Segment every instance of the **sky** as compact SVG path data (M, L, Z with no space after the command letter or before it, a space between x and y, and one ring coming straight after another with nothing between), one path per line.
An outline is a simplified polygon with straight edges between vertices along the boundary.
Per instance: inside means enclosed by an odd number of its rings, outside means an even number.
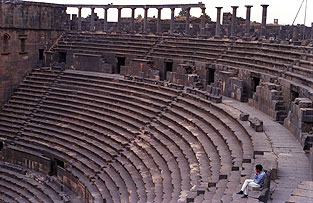
M215 22L216 18L216 7L219 6L223 7L222 12L232 12L231 6L239 6L236 16L245 18L246 14L246 10L245 5L253 5L251 16L251 20L254 21L261 22L262 10L261 4L269 4L267 23L273 23L275 19L279 19L279 24L292 24L303 0L202 0L202 1L206 6L206 12ZM58 3L65 4L99 4L104 5L113 3L115 5L124 5L122 4L132 5L141 4L139 5L158 4L191 4L189 3L197 4L200 0L150 0L85 0L31 0L38 2ZM305 2L307 1L307 10L306 25L311 27L311 22L313 22L313 1L311 0L304 0L304 3L294 24L304 24L305 8ZM108 14L108 21L117 21L117 9L109 9ZM162 9L162 19L169 19L171 14L169 9ZM198 17L202 14L200 8L193 8L190 15ZM122 17L131 17L131 9L122 9ZM149 9L148 17L157 16L157 9ZM70 14L78 14L78 9L74 8L68 8L67 12ZM86 8L82 10L82 16L85 17L90 14L90 9ZM102 9L94 9L100 18L103 18L104 13ZM136 17L140 14L143 16L143 9L136 9ZM179 14L179 9L176 9L175 15Z

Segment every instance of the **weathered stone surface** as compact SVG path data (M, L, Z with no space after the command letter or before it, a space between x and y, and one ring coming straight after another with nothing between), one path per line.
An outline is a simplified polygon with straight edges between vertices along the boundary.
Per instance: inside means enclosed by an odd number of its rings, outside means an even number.
M249 114L245 113L241 113L240 116L240 120L243 121L248 121L249 119Z

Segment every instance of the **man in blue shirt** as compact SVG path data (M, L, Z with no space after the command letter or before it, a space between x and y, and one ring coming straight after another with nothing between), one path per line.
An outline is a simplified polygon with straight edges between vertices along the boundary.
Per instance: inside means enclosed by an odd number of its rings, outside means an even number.
M256 165L256 173L253 180L251 179L246 179L242 187L240 192L236 193L239 194L244 194L243 198L247 198L248 196L249 187L255 188L259 188L264 186L264 182L266 175L266 174L263 170L263 166L261 165Z

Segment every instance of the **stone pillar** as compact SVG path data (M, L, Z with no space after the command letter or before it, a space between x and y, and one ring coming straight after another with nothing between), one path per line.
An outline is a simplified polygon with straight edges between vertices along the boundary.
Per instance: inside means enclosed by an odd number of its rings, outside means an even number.
M121 14L122 8L118 8L118 16L117 29L117 33L120 33L121 31Z
M135 33L134 20L135 22L135 9L137 8L132 8L132 13L131 20L130 24L131 22L130 28L131 26L131 33Z
M158 12L157 27L157 33L159 36L162 32L161 21L161 14L162 8L158 8Z
M313 40L313 21L311 24L311 40ZM313 149L313 148L312 147L312 149Z
M78 30L81 31L82 29L82 18L81 20L82 7L79 7L78 10Z
M186 24L185 29L185 33L188 37L190 34L190 10L191 8L190 7L185 10L187 11L186 18Z
M238 6L232 6L233 10L232 17L231 34L231 39L235 39L236 37L236 24L237 22L236 23L237 19L236 21L237 16L236 18L237 10Z
M147 33L148 23L148 8L144 8L145 12L144 13L144 31L142 31L146 34Z
M221 9L224 7L216 7L217 11L216 25L215 38L219 39L220 37L221 39Z
M260 6L264 7L263 8L262 14L262 18L261 33L261 37L266 37L266 28L267 12L267 7L270 5L266 5L264 4Z
M108 8L104 8L104 32L107 32L108 30Z
M175 14L175 8L171 8L171 15L170 30L170 34L173 35L174 33L174 28Z
M94 12L95 8L91 8L91 18L90 31L95 31L95 27L94 16Z
M293 42L298 42L299 40L299 27L296 25L297 26L293 26L293 30L292 39Z
M206 8L204 7L200 9L202 9L201 25L200 32L200 36L203 37L205 36L205 17L206 13L205 12Z
M245 7L247 8L246 13L246 23L245 36L243 36L247 39L250 38L250 27L251 21L250 23L251 19L251 8L254 6L250 5L246 5Z

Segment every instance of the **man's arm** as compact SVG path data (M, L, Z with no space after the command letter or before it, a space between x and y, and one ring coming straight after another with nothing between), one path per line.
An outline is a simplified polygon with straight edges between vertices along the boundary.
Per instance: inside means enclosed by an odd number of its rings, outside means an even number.
M266 175L265 173L259 173L256 177L255 175L254 182L260 185L263 185L264 184L264 180Z

